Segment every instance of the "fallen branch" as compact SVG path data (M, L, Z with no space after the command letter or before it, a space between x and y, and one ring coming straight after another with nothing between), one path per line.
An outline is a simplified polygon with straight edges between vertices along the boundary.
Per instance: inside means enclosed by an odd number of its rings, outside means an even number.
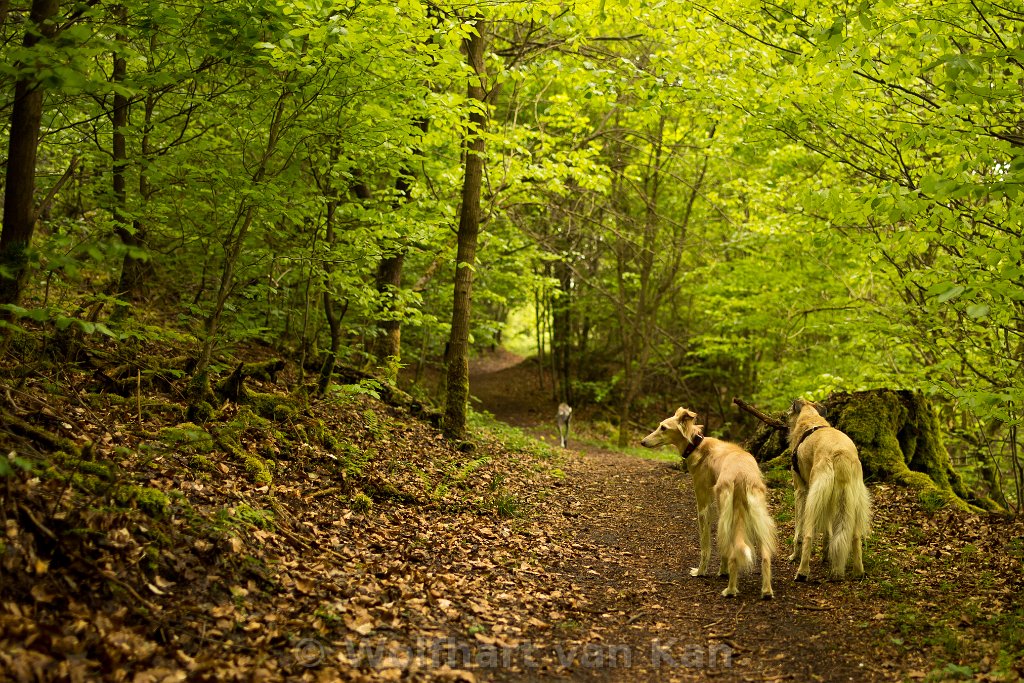
M307 501L326 496L342 492L342 487L338 486L335 486L307 494L304 498Z
M63 451L76 457L81 457L83 448L66 438L36 426L6 411L0 410L0 423L5 424L9 431L32 441L37 445L52 451Z
M815 611L830 611L834 609L832 606L812 605L808 604L798 604L793 607L797 609Z
M741 399L733 397L733 401L738 407L752 415L764 423L773 428L779 430L788 430L788 426L780 420L764 413Z

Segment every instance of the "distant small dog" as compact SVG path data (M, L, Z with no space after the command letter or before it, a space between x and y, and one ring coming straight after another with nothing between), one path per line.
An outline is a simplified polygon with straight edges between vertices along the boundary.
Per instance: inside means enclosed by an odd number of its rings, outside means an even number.
M557 411L557 425L562 448L566 448L568 443L569 430L572 408L565 402L559 404Z
M771 583L771 558L776 548L776 531L774 522L767 509L766 496L767 490L756 460L739 446L702 435L702 425L695 424L696 413L680 407L673 416L661 422L657 429L641 441L642 445L649 448L670 444L678 447L691 475L697 500L701 550L699 567L691 569L691 576L707 576L711 555L710 524L710 505L715 501L719 511L717 537L721 562L719 575L729 574L729 583L722 595L728 597L738 595L738 574L753 564L752 544L761 548L762 599L773 598Z
M870 498L863 481L862 467L855 444L845 433L830 426L812 403L799 399L792 405L788 416L789 438L795 494L795 521L794 550L789 560L800 560L796 581L808 580L810 557L816 534L824 533L832 578L843 578L848 562L852 556L852 573L856 578L863 575L862 541L870 532Z

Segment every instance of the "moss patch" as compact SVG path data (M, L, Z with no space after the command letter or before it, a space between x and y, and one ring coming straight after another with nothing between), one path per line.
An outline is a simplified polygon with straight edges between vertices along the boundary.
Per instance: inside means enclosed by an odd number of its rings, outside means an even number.
M249 393L249 403L254 411L260 416L268 420L279 421L290 419L296 416L300 410L300 405L295 398L288 396L280 396L275 394L254 392Z
M159 439L165 444L176 447L183 448L196 453L208 453L214 450L214 438L202 427L189 421L175 426L162 429L159 433Z
M249 408L243 407L237 413L234 420L224 425L211 427L217 446L229 453L244 466L246 472L254 483L262 485L269 485L273 479L270 467L266 461L259 456L244 449L241 444L241 436L244 431L252 426L261 429L270 429L269 421L255 415Z
M134 506L152 516L157 517L163 516L169 510L170 500L166 493L157 489L132 485L114 487L111 492L112 499L120 505L127 507Z
M941 437L937 418L929 401L921 394L907 391L873 390L848 394L835 394L826 401L826 409L834 425L849 435L857 445L866 477L893 482L922 491L937 491L946 494L941 497L957 507L967 510L971 507L966 503L967 493L960 478L955 472Z

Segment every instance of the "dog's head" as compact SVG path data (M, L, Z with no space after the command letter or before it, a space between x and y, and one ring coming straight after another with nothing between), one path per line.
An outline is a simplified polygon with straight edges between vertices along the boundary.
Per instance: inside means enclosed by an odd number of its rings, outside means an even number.
M700 434L703 426L695 423L696 413L685 408L679 407L674 415L662 421L656 430L640 441L642 446L652 448L670 444L682 449L691 442L695 435Z
M822 407L818 404L798 397L793 403L787 415L787 421L788 427L792 430L796 423L802 415L811 415L820 416L822 412Z

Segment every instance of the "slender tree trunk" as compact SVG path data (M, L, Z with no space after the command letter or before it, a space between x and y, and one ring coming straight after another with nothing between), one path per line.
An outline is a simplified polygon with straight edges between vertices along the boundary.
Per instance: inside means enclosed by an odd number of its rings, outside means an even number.
M372 354L377 368L388 380L396 381L400 360L402 315L401 286L405 255L405 247L401 246L397 252L381 260L376 275L376 287L382 302L380 313L383 317L377 322L378 331L374 340Z
M35 224L35 209L34 205L36 160L42 116L44 89L33 76L25 75L16 82L11 114L3 212L3 226L0 232L0 269L7 273L0 272L0 304L19 303L27 273L28 255ZM24 48L30 49L42 41L52 38L56 32L55 19L59 10L59 0L33 0L30 11L30 22L23 41Z
M543 391L545 382L544 373L545 341L543 324L544 308L544 296L540 289L534 289L535 307L534 306L535 315L535 335L537 343L537 362L539 386Z
M557 261L554 266L554 273L559 285L557 294L552 301L552 350L554 362L556 392L558 401L573 404L573 398L571 392L571 369L570 365L571 353L571 270L568 264L563 261Z
M474 267L481 213L480 202L483 174L485 141L482 135L487 123L485 93L483 83L485 75L484 54L485 43L483 21L478 18L474 22L474 30L465 42L467 60L474 72L468 88L468 97L475 107L470 113L466 149L464 182L462 192L451 329L447 359L446 406L442 421L442 430L448 438L459 440L465 436L466 410L469 393L469 346L471 297Z
M331 267L325 265L326 284L323 294L323 305L330 335L330 347L321 367L317 388L317 392L321 395L325 394L330 385L340 348L341 334L341 320L347 309L347 301L340 312L337 310L330 284ZM334 217L338 202L332 199L327 204L325 240L329 251L335 242L334 223Z
M381 260L376 274L376 287L384 304L382 308L383 317L378 323L378 335L375 340L373 355L378 369L391 381L396 381L400 364L403 306L401 302L401 282L407 248L403 245L394 245L395 252ZM395 182L396 197L395 208L412 201L412 181L414 174L412 167L403 168ZM428 119L419 119L415 124L425 135L429 126ZM414 156L421 153L418 149L413 151Z
M127 250L123 258L116 296L128 300L135 300L138 296L141 283L142 262L135 253L143 244L138 231L139 225L136 221L129 229L127 213L127 181L126 174L128 163L126 131L129 119L129 98L121 93L115 93L113 98L112 123L112 185L114 201L112 212L115 232ZM119 47L126 44L127 11L124 5L116 5L113 10L115 20L120 28L117 41ZM121 53L114 53L112 80L116 85L123 83L127 74L127 61ZM128 313L128 306L118 306L115 317L122 317Z
M256 217L256 207L247 199L241 199L236 212L230 233L225 241L225 252L214 306L204 322L203 339L200 355L189 389L191 401L206 400L210 393L208 371L223 311L234 286L235 270L246 237ZM285 107L289 94L286 89L279 97L268 133L267 145L258 166L251 179L253 185L258 185L265 177L270 159L276 151L283 130Z

